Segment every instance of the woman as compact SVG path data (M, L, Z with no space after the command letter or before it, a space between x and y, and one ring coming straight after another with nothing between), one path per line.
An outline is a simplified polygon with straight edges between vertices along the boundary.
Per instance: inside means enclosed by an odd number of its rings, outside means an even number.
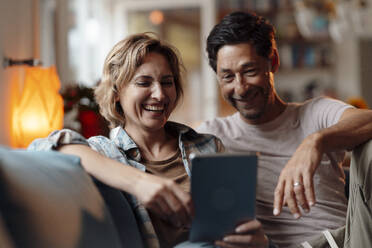
M189 194L189 186L190 166L188 158L191 153L213 153L220 152L224 149L220 140L211 135L199 134L187 126L168 121L169 116L176 106L182 95L181 69L182 65L175 49L149 34L137 34L117 43L105 59L102 81L95 91L96 99L100 107L100 112L110 123L111 130L110 139L100 136L92 137L87 140L77 133L70 130L63 130L54 132L46 139L36 140L30 145L30 149L56 149L62 152L79 156L85 170L99 180L112 187L129 193L133 198L131 202L136 213L142 221L143 236L149 247L170 247L182 241L187 240L187 232L193 213L191 198Z

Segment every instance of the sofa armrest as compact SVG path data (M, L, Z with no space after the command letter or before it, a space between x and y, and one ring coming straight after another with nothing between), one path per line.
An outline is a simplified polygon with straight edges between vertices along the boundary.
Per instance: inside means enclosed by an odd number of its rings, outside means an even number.
M134 212L129 202L128 195L125 193L104 184L97 180L98 179L93 178L96 185L101 194L111 215L118 234L121 241L122 247L141 248L145 247L142 238L137 220Z

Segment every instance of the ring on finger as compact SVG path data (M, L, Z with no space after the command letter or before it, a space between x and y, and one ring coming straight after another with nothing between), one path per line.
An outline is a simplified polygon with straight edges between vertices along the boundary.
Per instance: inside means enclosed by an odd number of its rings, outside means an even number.
M293 183L293 187L303 186L302 185L302 183L298 181L297 181Z

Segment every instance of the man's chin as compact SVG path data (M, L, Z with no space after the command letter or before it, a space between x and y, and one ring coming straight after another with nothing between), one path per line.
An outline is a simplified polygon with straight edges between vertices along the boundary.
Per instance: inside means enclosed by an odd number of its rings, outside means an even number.
M242 110L238 109L239 112L241 116L247 120L251 121L255 121L259 120L262 116L263 115L263 111L252 111Z

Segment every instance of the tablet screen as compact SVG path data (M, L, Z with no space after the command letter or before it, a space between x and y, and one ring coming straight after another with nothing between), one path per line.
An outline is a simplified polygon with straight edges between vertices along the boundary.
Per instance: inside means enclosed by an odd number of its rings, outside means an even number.
M192 167L191 184L191 192L195 210L195 216L193 220L190 232L190 241L194 242L199 241L213 241L222 239L226 234L234 232L236 226L248 220L255 218L256 179L257 173L257 156L250 154L215 154L211 155L197 155L191 158Z

